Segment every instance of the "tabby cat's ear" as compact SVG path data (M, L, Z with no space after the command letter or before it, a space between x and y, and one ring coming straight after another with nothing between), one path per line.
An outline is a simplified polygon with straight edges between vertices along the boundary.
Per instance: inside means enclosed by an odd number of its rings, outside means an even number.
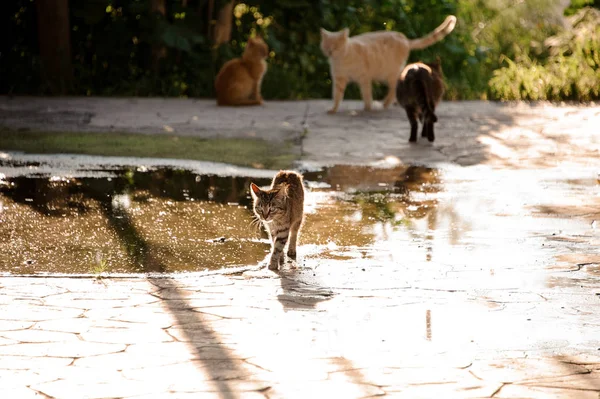
M344 28L342 32L343 32L343 37L347 39L349 36L349 28Z
M256 184L252 183L251 182L250 188L251 186L251 194L252 192L253 196L257 196L259 195L261 190L260 189Z
M320 28L321 37L327 37L329 32L323 28Z

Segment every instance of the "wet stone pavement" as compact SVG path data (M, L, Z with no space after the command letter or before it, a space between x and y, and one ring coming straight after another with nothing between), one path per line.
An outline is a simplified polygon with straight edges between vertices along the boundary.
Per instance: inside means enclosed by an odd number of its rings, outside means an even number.
M600 107L500 107L474 103L450 105L443 109L436 143L410 146L387 134L407 121L385 111L366 115L353 111L341 114L336 128L326 115L311 125L300 166L307 181L306 220L296 262L275 273L259 267L270 247L262 234L251 228L247 183L269 184L266 171L238 170L230 176L197 166L133 166L114 168L89 167L52 175L52 164L10 166L20 155L8 154L0 168L0 304L0 398L362 398L375 396L413 398L600 398L600 175ZM324 140L338 143L339 153L329 152ZM297 113L305 116L307 106L297 102Z

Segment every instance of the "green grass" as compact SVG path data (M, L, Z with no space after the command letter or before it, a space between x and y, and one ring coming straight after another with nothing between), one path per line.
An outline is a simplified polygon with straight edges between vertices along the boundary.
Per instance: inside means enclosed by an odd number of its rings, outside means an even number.
M151 135L126 133L96 133L21 131L0 127L0 150L11 151L22 151L27 153L48 154L67 153L76 154L184 159L219 162L259 168L280 169L290 168L296 158L291 143L272 143L257 139L248 139L224 138L206 139L184 136Z

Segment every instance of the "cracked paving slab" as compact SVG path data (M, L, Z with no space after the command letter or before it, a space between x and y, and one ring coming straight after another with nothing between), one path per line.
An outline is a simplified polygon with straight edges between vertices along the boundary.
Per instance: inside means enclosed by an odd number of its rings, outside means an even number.
M422 211L410 229L401 230L383 222L363 226L352 233L375 236L374 243L299 246L300 262L275 274L265 269L229 275L170 275L160 279L142 275L138 278L0 277L0 398L251 398L364 397L435 398L598 398L600 394L600 298L597 248L600 238L592 226L600 193L596 175L600 171L598 106L551 106L546 104L444 103L440 108L439 139L433 144L408 145L408 123L399 109L368 113L359 110L360 103L349 101L338 115L325 115L327 101L268 103L259 122L248 108L241 111L229 122L227 134L244 135L254 128L255 134L295 134L305 122L309 130L303 144L305 166L340 162L377 164L390 155L405 163L433 164L440 168L440 190L414 192L426 206L402 209L403 215ZM135 104L115 114L116 122L100 112L101 100L63 99L52 104L37 100L28 105L52 121L70 106L74 113L66 115L64 125L121 126L141 120L144 112L155 113L139 129L145 132L163 124L185 125L188 112L205 112L197 117L206 129L216 126L207 101L184 101L168 103L181 109L169 117L155 110L168 102L124 99L107 104L107 111ZM398 171L392 168L367 172L385 184L394 184ZM186 134L206 134L193 120L181 130ZM330 174L357 176L359 170L340 166ZM358 207L338 219L354 221ZM3 111L24 106L5 100ZM328 234L335 239L344 229L332 229ZM320 195L316 188L307 198Z
M415 398L454 392L456 397L490 397L503 384L507 384L494 397L512 392L540 392L577 393L572 387L593 391L598 374L593 367L600 368L600 357L578 357L559 359L551 355L558 348L524 336L519 341L483 338L522 312L521 304L533 300L535 304L550 302L548 313L561 295L548 296L546 301L526 293L519 301L503 290L487 289L487 295L505 301L506 321L485 318L495 312L483 304L474 303L463 309L470 293L445 293L443 303L431 303L426 293L412 292L413 303L407 305L402 295L370 295L373 307L365 308L365 298L350 291L337 291L334 297L319 303L321 311L287 310L261 296L259 289L250 292L243 312L236 312L237 318L207 318L191 309L162 321L161 312L143 312L147 304L134 296L126 313L130 314L137 309L148 319L122 320L123 308L90 310L75 318L64 317L65 332L51 331L60 327L61 319L15 325L2 337L23 342L37 342L0 346L0 368L10 375L20 368L26 373L14 381L11 391L31 389L52 397L135 397L160 392L185 395L193 391L208 396L229 391L233 397L245 396L243 392L272 397L306 397L319 392L344 392L345 397L410 395ZM215 297L239 296L237 281L243 286L247 279L228 278L232 284L222 292L210 293ZM272 280L252 280L252 286L269 290ZM177 297L177 279L163 293L167 297ZM207 287L214 286L209 276L192 283L200 290L207 279ZM147 286L143 279L132 279L127 282L133 287ZM541 359L527 359L525 353L546 353ZM390 317L402 320L397 329L390 328ZM430 314L432 337L428 341L427 308ZM79 280L79 286L93 285L93 280ZM510 351L499 351L506 342L511 342ZM578 350L567 341L563 345L578 354ZM513 357L498 358L499 353L513 353ZM179 316L186 321L173 327ZM193 309L211 311L210 305ZM107 280L105 289L109 290L113 281ZM190 287L190 281L184 281L183 287ZM68 338L77 335L78 342ZM525 387L514 391L517 384ZM157 298L149 291L148 298ZM89 299L96 294L91 289Z

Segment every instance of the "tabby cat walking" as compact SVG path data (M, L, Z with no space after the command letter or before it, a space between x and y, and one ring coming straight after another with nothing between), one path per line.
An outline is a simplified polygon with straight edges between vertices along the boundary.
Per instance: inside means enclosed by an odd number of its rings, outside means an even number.
M423 49L437 43L454 30L456 22L456 16L448 16L442 24L431 33L421 38L415 39L409 39L401 32L385 31L370 32L350 37L348 28L337 32L330 32L321 28L321 48L323 52L329 59L333 86L333 106L327 113L336 113L343 97L346 86L351 81L356 82L360 88L365 110L370 110L372 106L372 81L381 81L388 84L388 92L384 101L385 109L396 100L396 84L411 50L416 49Z
M268 56L268 47L261 37L255 37L248 40L242 57L230 60L223 65L215 80L215 87L218 105L259 105L263 103L263 99L261 95L261 86L263 77L267 70L267 65L265 60Z
M303 221L304 191L302 175L293 171L280 171L274 178L269 190L261 190L256 184L251 183L251 193L254 201L253 208L255 214L263 224L272 242L272 249L269 262L269 269L276 270L284 261L283 251L289 238L289 242L287 254L291 259L296 259L296 248L298 235Z

